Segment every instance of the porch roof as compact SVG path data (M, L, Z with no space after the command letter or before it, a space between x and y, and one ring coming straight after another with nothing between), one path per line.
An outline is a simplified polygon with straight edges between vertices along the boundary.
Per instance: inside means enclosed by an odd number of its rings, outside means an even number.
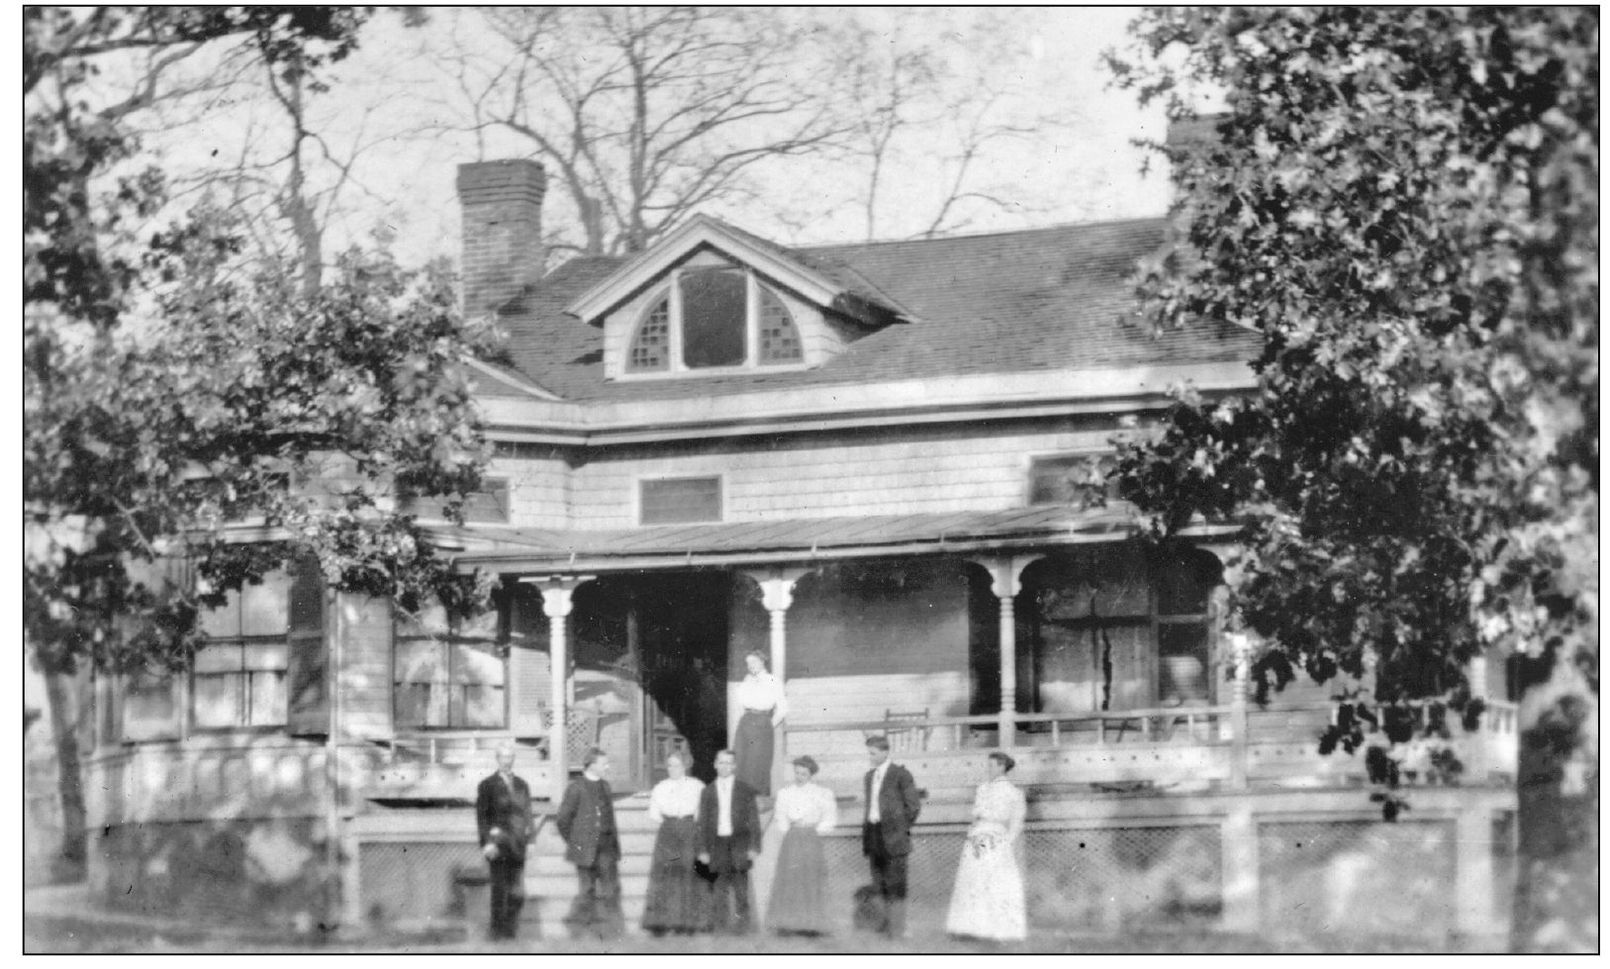
M464 546L459 561L506 573L573 573L633 569L768 563L801 563L819 560L917 554L959 554L1120 540L1133 532L1132 518L1123 510L1082 511L1064 506L1047 505L999 511L841 517L656 526L614 530L493 529L482 526L455 533Z

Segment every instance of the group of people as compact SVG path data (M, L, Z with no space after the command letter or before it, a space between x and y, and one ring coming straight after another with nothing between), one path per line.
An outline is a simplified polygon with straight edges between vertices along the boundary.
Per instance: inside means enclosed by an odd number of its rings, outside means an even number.
M686 755L672 752L665 760L666 777L651 789L647 814L657 825L642 927L655 935L713 932L746 934L752 931L750 872L761 850L760 798L769 796L773 729L786 713L782 692L758 654L749 654L749 674L737 695L746 708L734 736L734 749L720 751L714 758L715 779L707 785L690 775ZM978 789L946 922L951 935L1003 941L1026 937L1025 891L1017 855L1025 814L1024 794L1006 778L1014 764L1009 754L989 754L990 779ZM822 934L831 927L822 838L838 824L838 805L832 790L814 781L820 765L807 755L792 760L792 781L775 794L772 820L783 836L766 911L766 926L781 934ZM866 740L871 767L864 775L862 849L870 866L871 885L860 893L857 922L894 938L906 937L907 863L923 799L909 770L891 761L889 740L877 735ZM573 935L615 938L623 931L619 876L620 842L609 784L607 754L594 747L584 758L582 775L567 787L554 822L578 875L578 891L566 920ZM480 841L491 868L492 937L513 938L519 916L525 847L532 831L528 788L512 771L512 748L498 751L498 773L481 782L476 803Z

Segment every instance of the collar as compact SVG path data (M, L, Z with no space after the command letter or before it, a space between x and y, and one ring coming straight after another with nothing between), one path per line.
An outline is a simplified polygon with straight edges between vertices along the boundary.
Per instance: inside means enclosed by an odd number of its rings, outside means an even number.
M590 781L595 782L602 781L602 777L596 775L589 770L584 770L583 777Z

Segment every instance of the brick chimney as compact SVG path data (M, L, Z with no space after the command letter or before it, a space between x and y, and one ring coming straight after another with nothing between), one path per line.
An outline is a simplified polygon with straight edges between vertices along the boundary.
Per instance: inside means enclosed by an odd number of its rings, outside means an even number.
M465 314L471 316L497 310L542 276L544 260L541 238L541 210L547 179L542 165L532 159L512 159L459 165L456 182L462 213L462 303Z

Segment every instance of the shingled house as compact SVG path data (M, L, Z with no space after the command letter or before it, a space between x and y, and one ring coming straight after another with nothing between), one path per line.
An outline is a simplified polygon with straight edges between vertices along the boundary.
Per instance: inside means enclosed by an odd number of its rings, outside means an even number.
M307 909L324 863L339 862L346 924L453 919L474 911L477 895L456 877L478 869L468 803L499 739L519 744L518 770L545 799L556 795L585 745L611 752L626 837L627 915L636 920L650 839L640 811L666 751L688 749L704 774L741 713L732 698L748 650L765 651L790 696L778 750L812 755L856 822L866 735L886 733L928 794L912 863L913 927L934 929L946 903L972 793L990 749L1012 749L1031 802L1025 857L1033 932L1372 930L1438 940L1496 938L1506 918L1514 795L1513 711L1498 692L1481 732L1456 739L1467 770L1459 784L1420 784L1404 821L1385 825L1364 783L1362 757L1316 754L1329 691L1294 686L1264 709L1248 702L1246 640L1221 633L1217 591L1236 523L1201 522L1188 552L1151 555L1132 536L1122 509L1080 510L1068 483L1120 433L1144 433L1182 383L1212 397L1251 387L1256 335L1225 325L1154 337L1134 320L1128 274L1165 240L1163 220L1148 219L924 240L787 248L711 217L694 216L631 258L575 258L541 274L542 168L526 160L460 166L466 311L496 311L510 336L508 363L478 365L479 398L498 450L466 527L441 531L462 564L500 576L496 610L474 622L410 621L382 602L323 593L312 576L247 590L187 679L104 685L100 744L91 762L96 878L110 902L156 906L232 905L258 915ZM574 882L547 827L528 875L530 936L553 935ZM831 892L845 900L865 878L855 823L828 841ZM770 842L757 874L761 897L769 878Z

